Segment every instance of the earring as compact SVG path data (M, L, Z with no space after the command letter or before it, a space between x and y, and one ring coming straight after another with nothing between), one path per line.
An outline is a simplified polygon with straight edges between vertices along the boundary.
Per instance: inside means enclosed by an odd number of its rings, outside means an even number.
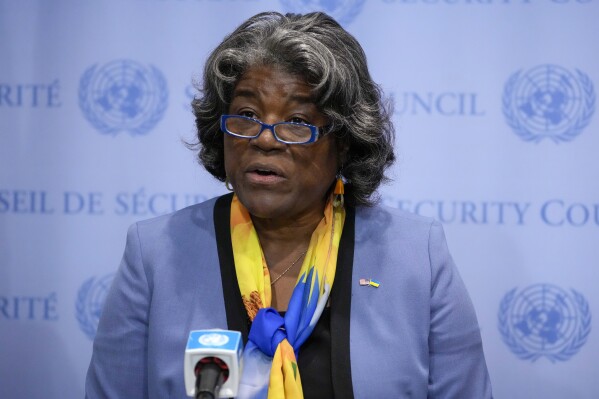
M344 184L343 179L341 173L337 174L337 179L333 194L334 194L333 206L337 207L345 205L344 204Z
M228 175L225 179L225 186L229 192L230 191L233 192L234 190L234 188L232 187L228 177Z

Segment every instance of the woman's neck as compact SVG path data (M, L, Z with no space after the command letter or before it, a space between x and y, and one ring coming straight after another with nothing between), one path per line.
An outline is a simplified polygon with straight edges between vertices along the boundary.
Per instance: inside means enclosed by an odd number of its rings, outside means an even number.
M265 256L269 262L269 266L273 267L279 263L284 258L298 254L308 249L312 234L322 219L323 213L317 217L313 216L284 221L269 219L252 218L254 226L260 241Z
M322 219L323 213L318 217L292 219L284 222L279 220L252 218L264 255L271 277L271 306L280 311L286 310L298 277L305 254L309 246L312 234Z

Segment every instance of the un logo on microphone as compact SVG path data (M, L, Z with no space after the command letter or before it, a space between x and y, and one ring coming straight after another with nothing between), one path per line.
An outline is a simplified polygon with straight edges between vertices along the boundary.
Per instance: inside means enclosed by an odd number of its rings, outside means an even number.
M592 82L589 76L579 70L572 72L555 65L542 65L525 72L517 71L510 77L505 85L503 95L503 112L508 124L519 137L526 141L539 142L546 138L558 142L565 142L570 141L580 134L590 121L595 109L595 94Z
M94 339L97 329L103 306L109 289L116 274L110 274L100 278L92 277L85 281L79 289L75 305L76 311L76 317L81 330L92 340Z
M509 291L502 299L498 315L499 329L504 342L516 356L524 360L535 361L542 357L548 358L551 362L560 361L566 361L576 354L586 342L591 330L591 315L588 303L582 295L573 289L569 292L551 284L537 284L528 287L518 293L516 288Z
M153 66L144 66L132 60L117 60L103 65L94 64L84 72L80 80L79 89L79 105L86 119L99 131L106 134L116 134L121 131L126 131L133 135L145 134L153 128L162 118L168 105L168 90L166 80L161 72Z
M360 13L366 0L279 0L287 12L298 13L305 13L317 11L323 11L330 15L341 24L348 24L353 21L356 16Z

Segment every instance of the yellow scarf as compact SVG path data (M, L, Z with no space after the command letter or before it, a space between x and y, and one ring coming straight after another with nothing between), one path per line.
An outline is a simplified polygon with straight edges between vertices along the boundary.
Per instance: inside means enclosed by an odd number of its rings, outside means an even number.
M297 399L303 397L300 374L297 365L296 355L300 347L312 332L326 305L334 281L339 243L345 218L345 211L342 200L334 199L335 194L343 194L343 186L340 192L338 187L326 205L323 218L313 233L284 319L271 307L271 282L269 272L257 234L247 210L234 195L231 206L231 234L236 273L243 301L249 317L253 323L250 331L248 343L244 352L244 368L239 398Z

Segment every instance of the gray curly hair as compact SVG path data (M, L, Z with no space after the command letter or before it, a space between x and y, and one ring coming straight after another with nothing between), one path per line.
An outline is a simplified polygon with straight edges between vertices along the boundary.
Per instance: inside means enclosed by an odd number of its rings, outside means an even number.
M288 72L304 77L313 88L319 109L331 120L332 131L341 147L347 149L341 172L347 182L345 200L352 205L372 205L379 199L374 194L379 185L388 178L383 173L396 159L393 152L394 134L389 107L383 102L380 88L370 77L364 52L357 40L326 14L317 12L303 15L268 12L255 15L246 21L224 40L210 55L205 65L203 77L203 87L199 87L200 95L191 102L196 121L199 152L198 159L208 172L221 181L225 181L223 134L219 127L220 116L227 113L235 85L244 72L251 67L262 65L276 65Z

